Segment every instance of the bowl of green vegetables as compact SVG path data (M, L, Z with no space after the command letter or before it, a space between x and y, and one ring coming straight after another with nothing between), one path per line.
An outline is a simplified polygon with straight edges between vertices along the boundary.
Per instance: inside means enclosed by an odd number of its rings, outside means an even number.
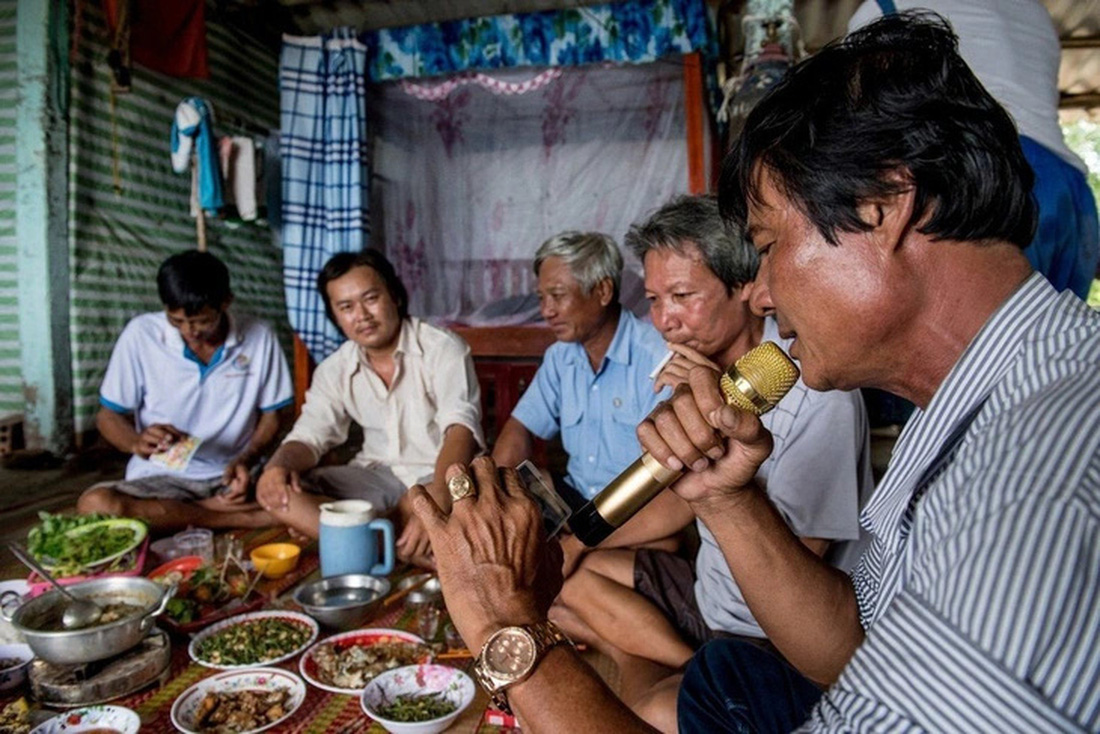
M361 705L364 712L392 734L435 734L448 728L474 699L475 687L473 680L462 671L449 666L434 664L420 664L395 668L379 675L371 680L361 694Z
M56 578L66 578L100 570L109 570L143 542L147 535L147 526L139 520L127 518L114 518L101 515L53 515L44 512L39 514L41 522L28 533L27 547L36 560Z

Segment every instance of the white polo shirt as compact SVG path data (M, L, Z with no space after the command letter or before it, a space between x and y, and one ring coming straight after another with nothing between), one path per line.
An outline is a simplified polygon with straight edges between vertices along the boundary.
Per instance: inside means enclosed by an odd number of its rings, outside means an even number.
M169 324L164 311L137 316L129 322L116 342L100 391L100 404L114 411L134 415L137 432L152 424L168 424L203 440L184 471L175 472L134 454L126 469L126 480L169 474L193 480L211 479L220 476L229 462L247 448L261 412L270 412L290 404L294 396L286 359L271 328L262 321L231 315L227 339L205 366L186 345L177 329Z

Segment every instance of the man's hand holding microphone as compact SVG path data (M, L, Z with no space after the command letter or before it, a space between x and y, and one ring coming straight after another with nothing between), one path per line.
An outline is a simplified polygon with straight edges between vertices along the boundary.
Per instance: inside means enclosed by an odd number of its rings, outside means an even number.
M448 469L448 478L465 472L477 501L458 500L447 516L421 487L411 490L413 510L422 521L430 539L446 600L458 631L474 650L496 626L545 619L546 611L561 585L561 552L556 540L547 543L538 506L527 496L513 469L498 468L487 457L473 461L470 471L456 464ZM643 448L671 481L676 492L698 510L710 514L738 498L741 489L750 485L758 469L772 451L772 438L757 416L780 399L799 376L797 370L780 351L785 364L780 364L780 379L759 379L751 362L746 370L753 384L730 385L725 382L748 382L738 370L729 371L720 388L712 368L701 365L690 370L687 384L679 386L671 399L660 404L638 428L638 436ZM775 356L770 350L762 371L773 373ZM730 389L740 390L742 397L736 405L750 407L731 407ZM601 495L617 486L614 481Z

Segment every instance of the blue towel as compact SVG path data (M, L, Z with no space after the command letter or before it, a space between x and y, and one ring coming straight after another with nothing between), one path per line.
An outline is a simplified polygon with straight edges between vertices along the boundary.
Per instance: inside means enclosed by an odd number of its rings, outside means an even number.
M199 200L201 208L215 215L224 203L217 147L213 132L212 111L204 100L198 97L189 97L180 102L174 115L171 134L171 153L173 170L179 174L188 170L193 148L198 168Z

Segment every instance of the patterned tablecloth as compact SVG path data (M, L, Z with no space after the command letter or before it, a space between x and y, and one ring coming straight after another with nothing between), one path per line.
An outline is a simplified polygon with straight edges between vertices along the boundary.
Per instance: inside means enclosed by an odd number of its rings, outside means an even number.
M220 671L201 666L191 661L188 655L186 637L172 636L172 660L166 682L110 702L135 710L142 719L142 732L170 732L174 730L169 712L175 699L193 684ZM307 683L307 693L304 703L286 723L267 731L282 734L337 732L381 732L385 731L362 712L358 697L336 694L321 690ZM315 543L303 547L300 563L294 571L279 580L263 580L257 587L272 600L265 608L296 608L288 593L303 580L318 577L319 561ZM479 687L475 699L450 728L450 732L501 731L482 722L489 698ZM385 608L367 626L403 629L416 633L415 614L397 600L389 608ZM242 540L246 551L258 545L287 539L281 528L256 531L230 531ZM19 575L18 567L9 567L6 558L0 566L0 578L12 578ZM468 657L444 661L469 673L472 662ZM298 674L299 656L278 666ZM408 568L397 570L390 579L397 580L414 569ZM5 693L0 695L0 708L13 698ZM34 719L41 719L44 713L39 709ZM327 636L326 629L322 628L321 637ZM27 694L24 689L16 694Z

